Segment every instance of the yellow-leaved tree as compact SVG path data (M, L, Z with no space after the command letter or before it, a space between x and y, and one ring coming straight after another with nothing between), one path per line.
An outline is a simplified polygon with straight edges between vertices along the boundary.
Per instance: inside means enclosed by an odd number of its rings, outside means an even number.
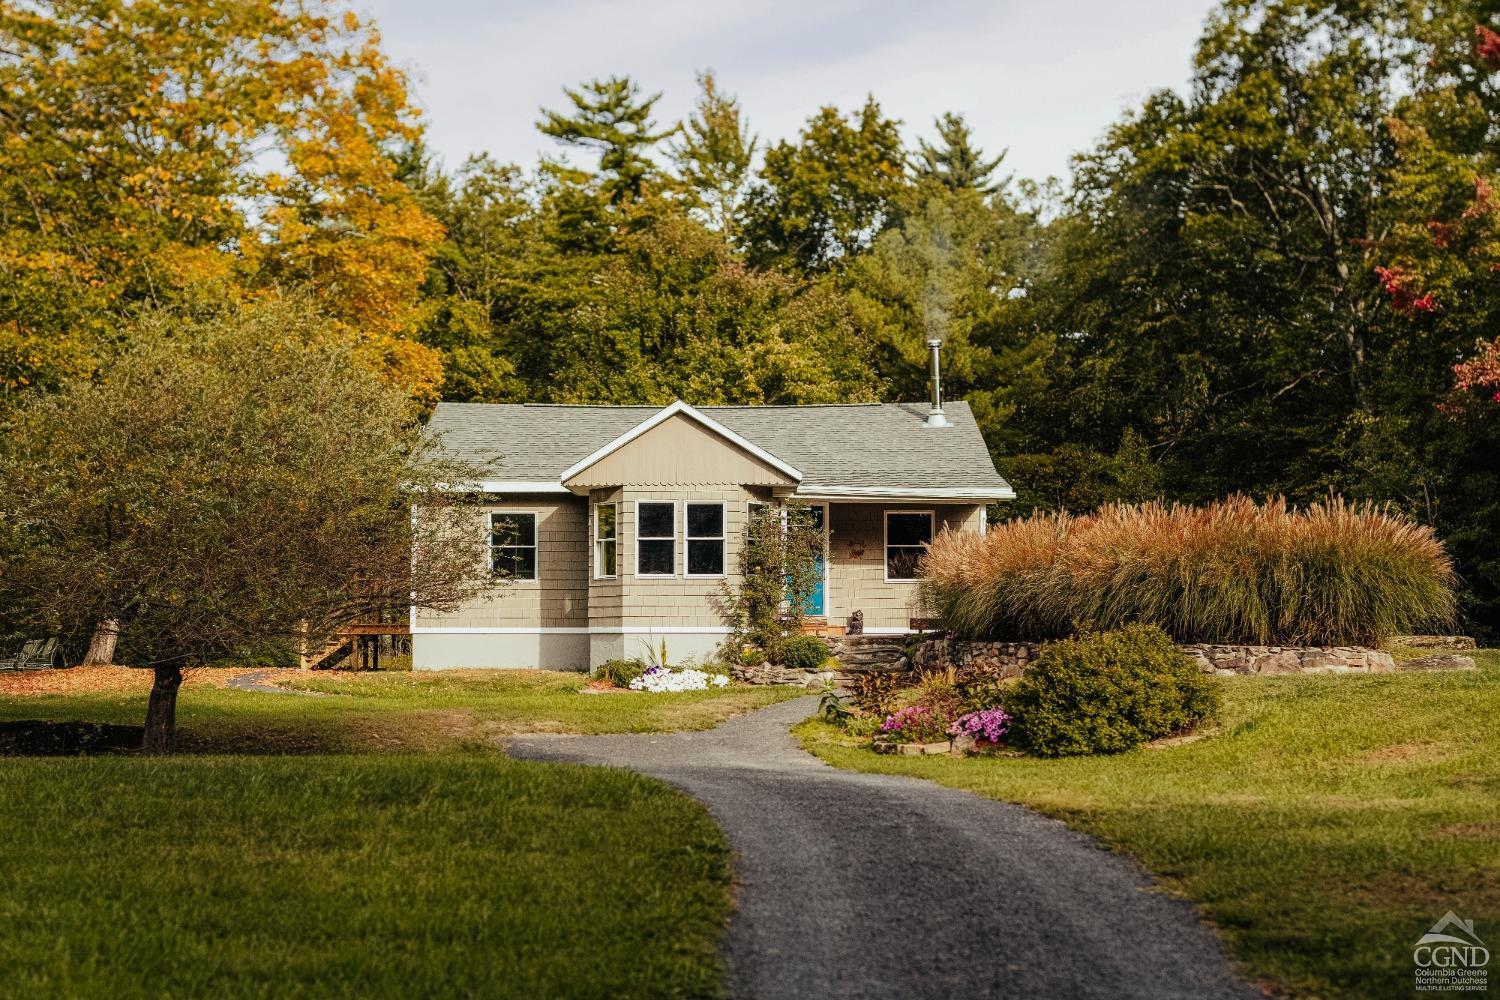
M437 355L403 336L413 325L419 282L442 229L417 203L398 173L398 157L420 134L405 75L385 58L375 28L325 0L50 0L46 4L0 0L0 391L10 394L29 386L48 387L92 367L99 343L117 335L122 319L142 306L206 305L273 296L292 286L308 289L359 346L359 355L420 398L434 398L441 376Z

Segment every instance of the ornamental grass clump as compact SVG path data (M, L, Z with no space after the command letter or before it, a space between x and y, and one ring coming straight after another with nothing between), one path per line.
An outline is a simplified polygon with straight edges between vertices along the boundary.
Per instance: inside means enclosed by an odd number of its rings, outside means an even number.
M1110 505L1089 516L1044 515L993 526L986 536L947 534L933 542L925 562L922 599L929 612L965 638L1047 639L1135 622L1155 623L1180 642L1310 645L1377 644L1387 636L1449 626L1454 619L1456 578L1450 560L1431 530L1379 505L1352 505L1338 498L1297 510L1279 498L1260 504L1238 495L1203 507L1160 504Z

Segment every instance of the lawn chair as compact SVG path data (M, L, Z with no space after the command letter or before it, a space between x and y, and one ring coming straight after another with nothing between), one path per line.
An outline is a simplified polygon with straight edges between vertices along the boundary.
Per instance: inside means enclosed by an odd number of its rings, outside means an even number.
M4 656L0 656L0 670L34 670L51 668L55 665L57 650L57 640L49 639L26 640L17 652Z

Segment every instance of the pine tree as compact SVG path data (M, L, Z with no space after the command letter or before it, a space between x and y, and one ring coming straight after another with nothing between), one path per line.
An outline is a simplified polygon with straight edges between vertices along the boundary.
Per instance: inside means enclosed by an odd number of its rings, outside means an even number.
M918 178L934 180L952 190L975 189L987 194L995 192L1005 187L1009 178L994 183L989 179L1004 159L1008 149L987 162L982 151L972 144L972 131L960 114L949 112L935 120L940 145L930 145L925 141L918 139L919 153L915 167Z
M662 94L658 93L643 98L636 83L627 76L591 81L578 90L563 88L573 107L571 115L543 108L537 127L543 133L565 144L596 150L600 153L599 169L605 177L602 186L610 205L640 198L648 179L657 168L644 154L649 147L673 134L674 129L655 133L651 112Z
M682 181L695 192L709 223L729 240L734 236L736 216L748 179L758 141L745 124L738 100L719 91L712 70L698 75L701 92L693 116L684 124L682 139L671 151Z

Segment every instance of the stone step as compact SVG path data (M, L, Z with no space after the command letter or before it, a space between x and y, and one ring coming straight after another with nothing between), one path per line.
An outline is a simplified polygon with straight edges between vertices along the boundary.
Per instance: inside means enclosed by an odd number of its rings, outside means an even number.
M903 655L906 650L906 636L844 636L842 646L850 651L857 649L893 649Z
M845 648L840 652L839 657L842 662L849 663L889 663L906 659L904 648Z

